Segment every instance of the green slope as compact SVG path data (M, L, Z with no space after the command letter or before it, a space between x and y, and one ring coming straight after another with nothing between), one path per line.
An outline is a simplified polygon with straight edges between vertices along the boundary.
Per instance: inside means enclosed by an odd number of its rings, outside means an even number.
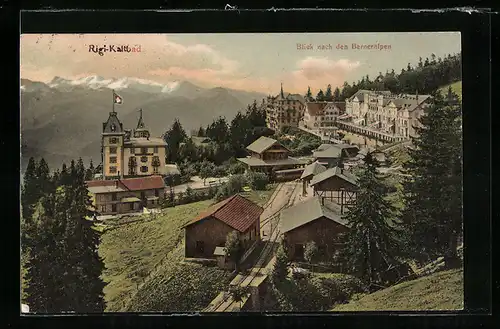
M336 306L330 311L381 311L385 310L398 311L445 310L458 310L463 309L463 269L456 269L436 273L414 280L405 282L361 297L346 304Z
M451 84L444 86L440 88L441 91L445 96L448 91L449 86L451 86L453 92L454 92L458 95L461 100L462 98L462 81L458 81Z

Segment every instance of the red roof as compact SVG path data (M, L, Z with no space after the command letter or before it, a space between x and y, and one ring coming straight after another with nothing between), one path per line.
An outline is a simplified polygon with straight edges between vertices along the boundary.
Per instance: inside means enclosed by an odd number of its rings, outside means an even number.
M240 232L246 232L260 217L263 211L263 208L249 200L237 194L214 205L205 211L199 214L196 218L192 220L183 227L186 227L196 223L208 217L213 217L225 223Z
M120 186L131 191L147 190L152 189L159 189L165 187L163 178L160 176L148 176L146 177L130 178L115 180L95 180L86 182L88 187L106 186L110 186L114 185L118 182L119 186Z
M324 109L328 103L326 102L308 102L306 105L309 115L314 116L318 116L323 114L324 110Z

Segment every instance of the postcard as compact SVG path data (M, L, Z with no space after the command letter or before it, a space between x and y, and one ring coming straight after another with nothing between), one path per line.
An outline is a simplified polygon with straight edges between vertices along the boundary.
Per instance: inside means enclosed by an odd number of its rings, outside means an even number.
M320 312L463 310L462 127L462 68L460 32L427 32L421 33L77 34L21 34L20 46L21 144L21 300L23 313L59 313Z

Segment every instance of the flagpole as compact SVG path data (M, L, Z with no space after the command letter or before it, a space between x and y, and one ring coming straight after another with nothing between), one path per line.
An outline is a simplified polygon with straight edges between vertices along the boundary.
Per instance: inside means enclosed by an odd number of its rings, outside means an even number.
M115 112L114 107L115 102L115 98L114 93L115 95L114 89L112 89L112 99L113 97L112 106L112 110L113 114Z

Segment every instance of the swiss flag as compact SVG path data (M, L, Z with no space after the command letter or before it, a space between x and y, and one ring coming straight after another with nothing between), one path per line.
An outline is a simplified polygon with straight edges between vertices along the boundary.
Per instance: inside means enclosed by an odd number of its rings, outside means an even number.
M121 96L120 96L114 92L113 91L113 95L114 103L117 104L122 104L123 101Z

